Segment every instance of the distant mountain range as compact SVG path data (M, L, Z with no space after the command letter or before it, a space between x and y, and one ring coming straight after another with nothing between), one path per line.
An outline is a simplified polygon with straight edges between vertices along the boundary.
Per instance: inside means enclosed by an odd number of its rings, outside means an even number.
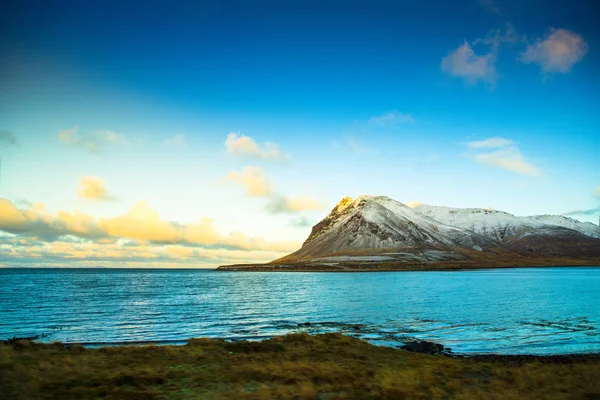
M542 215L527 217L518 217L505 212L488 209L468 208L464 209L420 204L405 205L388 197L363 195L355 199L347 197L341 200L325 218L313 227L311 233L300 249L289 255L268 264L224 266L219 269L232 270L345 270L448 269L490 267L561 265L600 265L600 227L562 216Z

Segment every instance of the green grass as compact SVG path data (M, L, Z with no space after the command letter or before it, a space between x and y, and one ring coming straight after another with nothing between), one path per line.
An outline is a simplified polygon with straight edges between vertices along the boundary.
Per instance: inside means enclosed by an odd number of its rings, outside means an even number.
M293 334L259 342L226 342L222 340L192 339L184 346L134 346L87 349L77 345L68 347L60 344L39 344L24 340L0 346L0 399L7 399L228 399L366 399L370 398L399 399L600 399L600 361L596 359L578 359L566 364L531 362L489 362L416 354L390 348L374 346L360 340L338 334L311 335Z

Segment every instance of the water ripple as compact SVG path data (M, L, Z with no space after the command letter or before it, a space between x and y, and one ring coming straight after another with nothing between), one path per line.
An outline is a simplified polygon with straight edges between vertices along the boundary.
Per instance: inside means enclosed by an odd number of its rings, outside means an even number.
M257 339L293 332L341 332L383 345L396 346L414 338L434 340L452 347L455 352L476 353L486 352L547 354L589 352L600 352L600 341L597 336L600 318L600 268L589 267L437 272L369 273L234 273L194 270L26 269L0 269L0 339L16 336L47 335L40 340L91 343L98 345L112 343L182 343L189 337L222 337L230 339Z

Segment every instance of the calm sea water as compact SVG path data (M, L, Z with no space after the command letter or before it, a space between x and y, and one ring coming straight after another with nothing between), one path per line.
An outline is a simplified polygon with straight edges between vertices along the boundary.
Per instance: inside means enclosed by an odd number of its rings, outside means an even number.
M47 335L40 340L93 343L117 343L139 341L177 343L191 337L221 337L235 339L256 339L298 331L318 332L339 331L381 344L394 346L412 338L433 340L451 347L455 352L474 353L521 353L542 354L600 352L600 268L571 268L510 269L442 272L305 273L220 272L201 270L31 269L0 269L0 340L16 336Z

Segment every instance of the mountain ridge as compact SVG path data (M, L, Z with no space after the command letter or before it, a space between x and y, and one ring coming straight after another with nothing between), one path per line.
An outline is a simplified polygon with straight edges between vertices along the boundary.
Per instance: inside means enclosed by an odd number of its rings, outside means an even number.
M346 196L333 208L329 214L314 226L300 249L286 256L258 267L268 269L267 265L295 269L337 266L346 269L355 264L362 268L376 265L393 269L441 265L478 263L504 265L512 262L533 265L538 261L544 265L578 263L591 259L600 265L600 227L561 216L539 215L528 217L518 217L506 212L489 209L431 206L419 203L407 205L385 196L360 195L355 199ZM219 269L235 269L236 266L224 266Z

